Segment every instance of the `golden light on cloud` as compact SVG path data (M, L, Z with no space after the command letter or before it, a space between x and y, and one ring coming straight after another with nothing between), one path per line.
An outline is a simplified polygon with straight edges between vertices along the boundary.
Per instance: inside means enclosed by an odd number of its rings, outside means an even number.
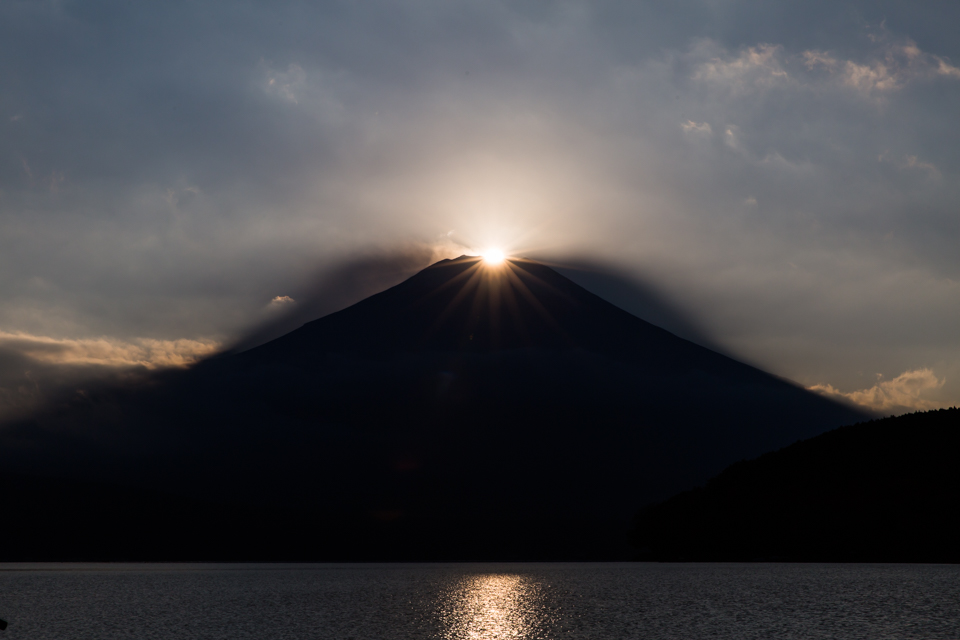
M107 337L80 339L63 339L19 333L0 331L0 347L17 352L39 362L57 365L98 365L115 367L142 366L150 369L168 367L185 367L216 352L223 346L215 340L191 339L164 340L148 338L125 340Z
M930 368L921 368L914 370L908 370L891 380L885 380L878 374L877 383L872 387L847 393L841 391L829 384L818 384L806 388L809 390L830 397L845 399L873 411L923 411L950 407L951 403L938 400L935 395L944 385L947 380L938 378Z

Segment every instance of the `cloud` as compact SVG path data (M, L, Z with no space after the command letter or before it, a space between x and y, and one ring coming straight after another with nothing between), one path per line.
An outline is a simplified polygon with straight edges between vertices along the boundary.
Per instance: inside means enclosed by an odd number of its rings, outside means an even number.
M284 295L282 296L277 296L273 297L267 307L271 309L276 309L287 308L288 306L296 304L296 300L289 296Z
M960 79L960 68L952 65L944 59L934 56L937 63L937 73L943 76L952 77Z
M127 341L111 338L63 339L0 331L0 420L7 420L39 411L44 408L85 396L91 388L107 388L128 389L149 383L152 375L173 369L181 369L219 351L221 344L211 340L164 340L143 338Z
M734 57L718 56L698 65L693 76L694 80L699 80L736 87L742 87L747 84L766 86L787 80L789 76L781 62L782 46L766 43L762 43L742 50Z
M217 341L190 339L164 340L141 338L128 341L105 337L85 339L60 339L17 332L0 331L0 348L20 354L41 363L57 365L96 365L110 367L143 367L149 369L164 367L184 367L218 351L221 345Z
M869 96L886 94L902 90L909 84L926 79L947 78L960 79L960 69L943 57L923 51L910 39L894 40L888 33L882 38L874 39L878 44L872 51L860 58L846 58L828 51L813 49L804 50L797 54L790 54L784 46L764 43L745 48L734 54L722 51L715 54L709 60L697 64L693 79L742 91L773 88L790 84L798 88L816 89L821 85L815 71L825 71L829 80ZM705 39L693 52L695 58L716 45Z
M847 85L867 93L877 90L884 91L899 89L904 82L904 75L895 69L891 70L885 64L877 62L870 65L858 64L852 61L846 61L843 67L842 81Z
M724 133L724 143L730 148L735 150L740 148L738 127L734 125L726 126Z
M822 66L831 70L836 68L839 63L837 59L825 52L813 50L809 50L801 53L805 65L808 69L812 69L818 66Z
M879 380L873 387L847 393L842 392L829 384L812 385L808 390L830 397L847 400L876 412L892 412L901 413L918 410L928 410L952 406L952 404L939 401L929 396L943 388L946 379L938 379L930 368L922 368L904 372L892 380Z
M906 168L922 170L928 172L930 176L939 178L941 174L938 168L932 163L919 160L916 155L906 155L904 161L904 165Z
M269 94L276 95L289 102L294 104L298 104L298 94L306 87L306 75L303 69L297 64L291 62L286 71L280 72L268 69L266 70L265 89Z
M889 163L896 167L898 170L908 172L913 171L917 171L921 172L931 179L938 179L942 177L942 173L936 165L930 162L920 159L917 155L905 154L900 160L892 159L890 153L886 151L878 156L878 161Z
M909 83L926 78L933 78L938 76L960 78L960 69L950 64L948 60L936 55L921 51L912 40L906 39L900 42L891 42L889 37L876 39L884 44L875 54L872 60L855 61L851 59L843 60L823 51L809 50L802 52L801 56L807 69L822 68L835 75L845 85L867 94L891 92L901 90Z
M681 123L681 127L685 133L699 135L708 136L712 135L712 128L710 124L705 122L701 123L698 123L688 119L686 122Z

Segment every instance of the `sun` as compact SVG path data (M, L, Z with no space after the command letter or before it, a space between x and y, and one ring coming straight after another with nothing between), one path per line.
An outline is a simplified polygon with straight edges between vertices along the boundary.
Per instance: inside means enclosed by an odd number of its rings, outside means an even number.
M483 252L481 255L485 262L492 265L502 263L506 257L502 250L494 248L492 248Z

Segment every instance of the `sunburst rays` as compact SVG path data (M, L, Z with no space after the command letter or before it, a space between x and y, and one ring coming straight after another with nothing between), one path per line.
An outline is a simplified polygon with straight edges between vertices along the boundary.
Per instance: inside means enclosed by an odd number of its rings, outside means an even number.
M464 343L472 341L476 330L488 331L486 346L496 349L502 346L502 337L505 331L514 331L525 342L533 344L529 323L529 314L523 311L522 306L528 307L560 337L569 339L549 310L531 289L531 286L544 289L561 298L570 299L566 294L537 276L525 265L534 263L522 258L489 259L485 256L461 257L453 262L468 262L469 266L425 296L424 300L455 288L456 291L422 339L427 343L432 335L444 328L465 310L464 324L460 329Z

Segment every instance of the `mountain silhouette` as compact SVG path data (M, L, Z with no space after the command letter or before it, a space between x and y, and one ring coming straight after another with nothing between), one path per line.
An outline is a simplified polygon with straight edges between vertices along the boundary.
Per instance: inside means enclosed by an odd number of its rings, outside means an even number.
M613 306L544 265L531 261L507 261L501 266L489 266L480 259L463 256L455 260L443 260L394 287L343 310L310 323L256 351L258 358L301 358L326 353L383 356L400 353L439 352L487 353L520 349L582 349L623 359L643 358L663 364L696 352L688 343Z
M398 285L256 348L209 359L189 370L162 374L144 386L87 390L83 397L0 430L0 469L12 474L7 483L40 505L62 495L50 482L87 483L98 507L72 514L100 533L68 554L72 560L95 547L110 556L108 541L127 516L142 522L140 543L124 541L123 559L342 560L485 560L614 559L630 555L624 531L634 510L701 483L729 464L862 419L863 415L776 377L675 336L604 301L543 264L520 259L493 266L473 256L438 262ZM188 514L195 537L179 535L177 545L158 541L156 511ZM129 490L143 492L136 513L103 505L131 502Z
M736 463L701 487L640 511L631 536L640 554L647 559L709 561L898 562L958 563L960 556L955 537L958 521L954 508L960 495L960 470L954 461L960 442L960 409L954 408L905 415L846 426L748 461Z

